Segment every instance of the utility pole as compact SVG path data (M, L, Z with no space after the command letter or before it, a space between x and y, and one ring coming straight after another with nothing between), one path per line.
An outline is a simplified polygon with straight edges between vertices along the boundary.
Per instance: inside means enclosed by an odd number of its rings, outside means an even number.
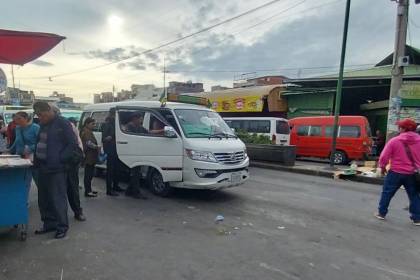
M12 79L13 88L15 88L15 83L14 72L14 68L12 63L11 67Z
M351 0L347 0L346 5L344 25L343 35L342 42L342 46L340 62L339 76L338 78L336 94L335 101L334 123L333 132L332 145L330 159L330 168L334 168L334 162L336 154L336 147L338 130L339 118L341 103L342 90L344 70L345 57L346 53L347 39L349 20L350 12Z
M395 44L393 57L392 74L391 84L390 88L389 105L387 128L387 132L386 135L387 141L391 139L393 135L399 131L395 123L400 119L400 113L401 101L400 90L403 82L404 66L400 64L402 59L405 55L408 19L409 0L394 0L398 3L397 10L396 28L395 39Z
M164 94L164 98L166 101L168 97L167 95L166 80L166 64L165 57L164 55L163 62L163 82Z

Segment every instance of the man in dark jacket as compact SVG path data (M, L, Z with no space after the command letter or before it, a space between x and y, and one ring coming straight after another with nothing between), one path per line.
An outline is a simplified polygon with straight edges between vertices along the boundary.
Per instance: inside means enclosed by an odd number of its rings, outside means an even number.
M118 171L119 161L117 153L116 145L115 130L115 109L111 108L108 116L105 123L102 127L102 139L104 152L107 154L107 165L106 188L106 194L110 196L118 196L117 191L124 191L117 185L119 184Z
M70 124L66 119L56 114L48 103L44 102L36 102L33 107L34 113L38 116L41 127L39 133L34 159L34 165L38 172L38 203L43 225L40 229L35 231L35 234L43 234L55 231L55 238L60 239L65 237L69 227L68 222L67 207L67 192L66 169L69 154L77 148L77 141Z

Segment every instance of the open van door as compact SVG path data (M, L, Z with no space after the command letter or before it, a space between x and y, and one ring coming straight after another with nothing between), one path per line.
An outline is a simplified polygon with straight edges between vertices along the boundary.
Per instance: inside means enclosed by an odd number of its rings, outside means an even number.
M176 182L182 181L183 163L183 142L181 137L173 128L157 111L150 108L140 107L116 107L116 138L117 152L120 160L129 167L144 166L152 167L158 171L162 176L163 182Z

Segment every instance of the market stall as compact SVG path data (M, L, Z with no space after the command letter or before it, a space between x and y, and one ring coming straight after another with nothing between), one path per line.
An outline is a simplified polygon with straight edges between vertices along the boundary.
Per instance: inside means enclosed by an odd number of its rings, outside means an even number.
M19 156L7 155L0 155L0 227L15 227L17 230L19 239L23 241L26 240L27 235L28 213L28 189L27 185L28 177L32 175L29 171L31 164L30 160L21 158Z

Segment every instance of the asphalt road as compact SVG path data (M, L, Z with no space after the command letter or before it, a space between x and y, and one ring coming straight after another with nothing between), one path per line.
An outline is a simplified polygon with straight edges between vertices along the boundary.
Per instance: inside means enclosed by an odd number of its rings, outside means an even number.
M32 232L39 224L39 216L34 192L32 198L30 234L28 242L18 242L11 231L0 231L0 279L154 279L294 279L352 279L420 279L420 229L410 225L407 212L403 209L407 204L405 193L400 191L393 202L387 222L377 221L373 216L380 190L377 186L254 168L251 172L252 178L243 186L215 193L184 190L178 191L170 199L158 198L148 193L150 200L144 201L124 197L110 198L104 195L103 179L96 178L94 184L100 192L100 197L83 201L88 221L81 223L71 218L71 228L66 240L54 240L49 236L34 236ZM215 216L224 215L225 221L220 225L214 224Z

